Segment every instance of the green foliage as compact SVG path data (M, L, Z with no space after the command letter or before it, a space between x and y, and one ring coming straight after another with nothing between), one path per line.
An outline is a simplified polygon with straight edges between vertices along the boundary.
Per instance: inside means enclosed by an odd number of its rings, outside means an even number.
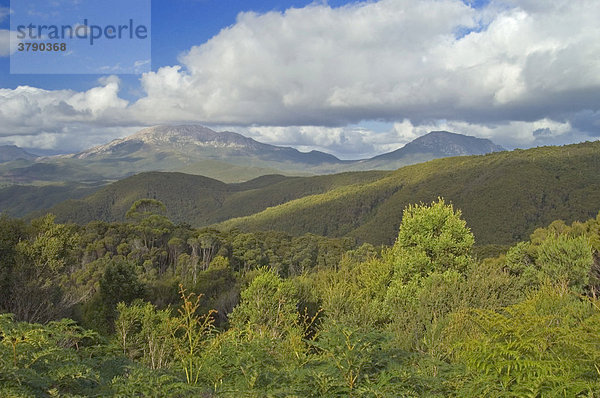
M313 276L315 288L320 293L319 301L327 320L359 327L374 326L380 326L386 323L389 317L383 304L385 299L387 290L393 276L393 265L376 257L370 257L364 261L356 261L353 257L356 253L352 252L341 260L338 270L323 270Z
M175 344L175 356L180 362L185 373L186 382L193 385L197 384L201 373L203 369L203 364L200 360L200 352L207 342L207 336L212 332L214 320L212 317L212 310L202 317L196 313L199 307L199 297L192 294L187 294L181 285L180 292L183 299L183 303L182 308L178 310L179 316L176 320L176 326L175 331L180 334L180 341Z
M0 312L11 312L12 304L12 298L20 287L14 283L14 275L18 254L16 247L19 241L26 239L27 235L26 230L25 223L20 220L9 219L4 215L0 215Z
M193 291L202 293L199 304L200 304L199 311L205 314L211 310L215 310L214 318L217 326L224 326L228 321L228 315L239 302L240 287L235 275L230 266L227 258L220 256L216 256L213 260L206 271L202 271L198 273L196 284L188 284Z
M316 339L312 342L312 346L319 350L320 355L315 364L311 364L315 369L313 374L315 384L320 388L319 394L326 395L334 393L355 396L361 385L366 383L370 376L377 374L391 358L386 358L381 355L381 346L385 336L377 332L367 332L362 330L333 324L327 329L321 332ZM326 380L325 385L321 382Z
M143 285L139 280L132 265L122 260L117 259L109 262L99 283L98 301L97 304L101 307L102 319L104 325L97 326L105 331L113 331L112 326L117 316L117 304L121 302L128 304L135 300L145 296L145 290Z
M133 397L156 398L170 397L175 398L184 398L200 396L203 391L184 382L174 375L170 373L160 370L152 370L142 366L137 365L133 365L128 368L126 373L118 376L113 379L111 385L113 396L122 398Z
M440 327L442 327L448 314L459 309L465 304L461 292L461 285L464 279L457 271L448 270L442 273L434 272L425 277L413 279L405 283L398 280L393 281L387 293L385 307L389 312L391 320L390 328L394 331L399 344L406 349L413 348L428 351L435 351Z
M467 272L466 277L460 288L464 303L470 307L475 308L497 309L514 304L522 300L527 293L527 287L524 287L521 280L516 276L506 271L504 262L500 259L486 259L479 263L474 263Z
M127 219L139 222L144 219L157 214L163 214L166 212L166 208L164 204L158 200L146 198L135 201L125 215Z
M552 234L544 236L541 240L542 231L536 231L531 242L521 242L509 250L506 255L506 268L513 274L519 276L524 286L534 286L544 282L548 279L554 283L564 282L578 292L582 292L589 287L594 261L593 252L587 236L570 237L565 234Z
M176 331L179 326L176 321L172 318L169 310L158 310L150 303L136 302L129 306L121 301L117 306L118 317L115 322L115 335L117 343L125 356L132 360L136 360L142 363L150 369L160 369L168 367L173 360L176 343L173 341Z
M396 266L396 277L405 280L409 279L415 276L425 276L433 272L444 272L448 270L454 270L463 274L471 262L470 251L474 243L474 237L462 219L460 210L455 212L452 205L446 205L443 199L439 198L437 202L432 202L431 206L423 205L411 205L404 210L402 221L397 239L392 250L393 261Z
M11 315L0 315L0 392L2 396L79 396L86 395L96 389L100 383L100 376L98 370L98 358L93 357L94 349L91 345L97 343L97 337L94 333L81 329L69 320L51 322L45 326L21 322L15 322Z
M539 246L537 262L543 275L549 277L551 281L560 282L564 282L577 291L582 292L589 283L589 276L593 261L592 250L585 237L570 238L563 235L547 239Z
M454 356L468 367L469 374L459 393L463 396L487 396L491 397L510 396L595 396L600 390L597 364L600 357L600 314L597 302L575 296L565 287L546 286L527 300L498 312L490 310L472 310L456 315L449 329L455 332Z
M246 289L241 294L241 302L230 315L230 320L233 327L243 330L247 329L252 333L261 337L280 338L289 334L297 333L298 323L297 303L295 286L290 281L284 281L272 271L263 268Z
M377 248L367 243L357 248L351 239L328 238L311 234L294 237L283 232L222 232L169 223L156 201L140 202L133 211L131 223L94 222L84 226L56 224L50 216L26 224L0 217L0 262L1 272L0 311L18 310L16 315L0 315L0 396L146 396L150 397L245 396L465 397L478 396L595 396L599 394L600 316L596 293L600 283L600 217L569 225L559 220L532 233L530 241L518 243L496 258L472 258L473 236L458 211L440 199L430 204L407 207L393 248ZM107 336L103 338L69 320L54 321L67 312ZM14 321L43 314L49 322L44 325ZM255 190L268 183L255 180Z
M15 243L7 255L5 267L9 268L9 273L5 275L4 283L10 293L10 299L5 302L5 310L14 313L17 319L34 322L51 320L67 315L72 300L77 302L77 298L65 296L63 286L69 284L68 274L73 268L77 260L76 256L80 238L73 225L54 224L54 216L49 215L32 221L30 229L26 235L21 233L21 239ZM14 231L19 237L19 229Z

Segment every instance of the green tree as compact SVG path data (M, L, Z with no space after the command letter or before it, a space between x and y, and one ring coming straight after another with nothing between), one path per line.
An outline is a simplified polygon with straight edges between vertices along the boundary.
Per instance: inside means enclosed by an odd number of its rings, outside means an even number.
M13 294L16 294L22 286L15 282L15 269L18 255L17 248L18 242L27 239L26 225L23 221L9 218L2 214L0 217L0 312L11 312Z
M257 269L265 264L265 259L261 243L257 238L255 234L249 233L243 233L235 236L232 241L232 249L234 269L238 270L244 273L254 269Z
M386 294L385 307L389 313L392 328L395 332L400 344L407 348L425 349L426 345L431 353L437 339L436 335L444 323L446 315L465 304L460 292L460 288L464 282L469 266L474 264L470 254L475 238L461 218L461 212L446 204L442 198L430 205L410 205L404 211L397 240L392 249L384 253L384 261L391 262L394 266L394 274ZM429 343L423 340L429 335Z
M298 331L297 295L293 283L283 280L271 270L262 268L258 274L241 294L241 302L233 311L230 316L232 326L242 330L247 329L261 337L266 336L277 338L281 337L293 331Z
M144 298L145 294L145 290L144 286L138 279L133 265L122 260L118 259L110 260L99 283L98 300L103 315L104 327L104 331L112 331L117 315L116 307L118 303L123 302L128 305L137 299Z
M126 218L134 222L134 228L141 238L145 248L149 250L158 242L170 231L174 228L172 222L165 216L166 208L162 202L154 199L141 199L136 201L126 213Z
M592 249L588 243L588 239L584 236L573 238L563 235L546 239L538 248L538 254L537 263L541 272L544 277L549 277L551 281L558 282L565 282L576 291L582 293L589 283L589 278L593 263Z
M471 262L470 252L474 243L474 237L461 216L460 210L455 211L452 205L447 205L441 197L437 202L433 202L429 205L410 205L404 210L398 236L391 252L392 261L396 264L396 276L406 280L416 275L425 276L434 271L441 272L448 270L453 270L464 273Z
M11 273L10 304L6 310L15 314L17 319L33 322L44 322L68 315L72 306L82 301L84 297L71 296L66 288L70 284L69 276L77 269L77 256L80 239L75 226L55 223L54 216L49 214L41 218L36 219L31 222L31 231L27 239L20 240L15 247L15 262Z

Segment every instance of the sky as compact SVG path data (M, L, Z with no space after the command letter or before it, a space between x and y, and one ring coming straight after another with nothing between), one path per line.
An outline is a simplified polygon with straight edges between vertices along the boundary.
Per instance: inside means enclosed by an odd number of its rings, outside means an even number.
M235 131L265 143L326 151L344 159L364 158L393 150L432 130L444 130L485 138L510 149L598 140L600 129L600 0L493 0L485 1L451 0L308 1L296 0L153 0L151 7L151 66L141 74L10 74L11 13L9 0L0 0L0 144L13 144L40 151L64 153L85 149L157 124L201 124L219 131ZM92 0L54 0L74 4Z

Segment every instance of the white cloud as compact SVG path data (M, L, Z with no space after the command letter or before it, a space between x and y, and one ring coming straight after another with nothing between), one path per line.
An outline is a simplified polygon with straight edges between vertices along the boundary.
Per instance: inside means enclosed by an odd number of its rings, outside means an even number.
M0 119L2 123L0 130L0 136L31 135L38 133L59 133L70 130L75 126L87 126L88 128L118 125L122 123L127 124L127 118L122 113L126 108L128 102L118 97L119 85L119 79L113 76L101 79L98 86L84 92L77 92L70 90L47 90L26 86L20 86L15 89L0 89Z
M334 9L321 5L264 14L242 13L233 27L225 29L205 44L193 48L181 57L181 66L163 68L143 76L142 85L149 95L134 106L138 112L156 120L183 119L228 123L279 125L312 124L339 125L373 119L402 120L459 119L473 121L537 120L549 116L549 112L572 111L574 107L597 109L600 98L600 26L595 18L600 14L600 1L547 1L543 7L534 2L511 7L494 3L482 10L476 10L457 0L426 1L382 0L375 3L359 3ZM574 96L581 99L576 106L567 98ZM471 29L471 33L457 37L460 30Z
M23 148L31 148L45 150L53 150L65 154L79 151L83 148L89 148L98 145L104 144L114 139L135 133L140 127L100 127L90 128L84 125L72 125L69 127L65 127L59 130L45 131L32 135L17 135L4 137L0 137L0 145L9 144L16 145Z
M517 121L489 125L456 121L439 121L415 125L410 120L406 119L400 122L391 123L382 131L376 131L358 126L337 127L315 126L255 126L247 128L232 126L219 126L220 130L235 131L263 142L283 146L293 146L303 151L318 150L329 152L343 159L354 159L367 158L398 149L413 140L432 131L443 130L488 139L508 149L567 143L583 141L590 138L566 122L558 122L548 119L541 119L533 122Z
M362 158L378 151L374 141L374 132L358 126L340 127L308 126L287 126L283 127L267 126L243 128L233 126L223 129L238 132L262 142L280 146L291 146L303 151L318 150L330 153L345 159L351 159Z

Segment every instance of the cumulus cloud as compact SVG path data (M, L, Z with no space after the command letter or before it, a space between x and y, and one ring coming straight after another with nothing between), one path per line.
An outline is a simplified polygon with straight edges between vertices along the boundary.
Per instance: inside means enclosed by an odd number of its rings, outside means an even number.
M100 85L84 92L78 92L70 90L45 90L28 86L20 86L15 89L0 89L0 118L2 125L0 132L0 136L33 135L37 133L59 133L70 131L75 127L88 128L114 126L123 123L127 125L129 116L122 115L129 102L118 97L119 86L120 80L112 76L100 79Z
M382 0L375 3L358 3L335 9L322 5L265 14L241 13L236 23L202 45L195 47L182 56L180 66L163 68L143 76L142 83L148 95L135 105L139 112L158 118L191 118L224 123L279 125L311 124L333 126L373 119L399 120L406 118L419 122L434 119L451 119L493 122L512 120L534 121L559 112L573 112L584 108L597 109L600 98L600 40L600 26L595 19L600 13L600 3L596 1L566 2L562 1L503 3L493 3L480 11L456 0L432 1Z
M320 149L359 156L393 149L435 128L490 138L508 148L600 136L600 23L600 3L596 0L565 1L493 0L480 9L460 0L383 0L351 4L337 8L318 3L302 8L264 14L240 13L235 24L223 30L211 39L190 49L181 56L178 64L141 75L142 97L131 105L118 97L118 82L105 82L88 92L48 91L27 87L0 91L0 135L19 130L22 134L56 130L65 125L115 126L120 123L128 126L186 122L230 126L268 142ZM390 128L376 132L360 125L375 119L388 123Z

